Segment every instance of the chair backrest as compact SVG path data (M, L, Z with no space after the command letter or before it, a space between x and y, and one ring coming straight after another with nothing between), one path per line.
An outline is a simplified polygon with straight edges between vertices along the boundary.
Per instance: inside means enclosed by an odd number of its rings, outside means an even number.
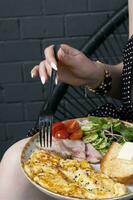
M98 29L83 47L81 51L85 53L86 55L94 60L99 60L102 62L110 64L114 64L122 62L122 52L128 38L128 7L126 3L125 5L112 15L105 24L102 25L100 29ZM63 83L60 83L57 87L53 96L53 107L55 110L55 119L58 120L63 120L68 118L72 118L85 116L91 111L95 109L99 106L108 102L112 102L115 106L119 106L120 102L107 96L105 96L97 95L91 92L88 93L87 97L85 97L85 95L83 87L73 87Z

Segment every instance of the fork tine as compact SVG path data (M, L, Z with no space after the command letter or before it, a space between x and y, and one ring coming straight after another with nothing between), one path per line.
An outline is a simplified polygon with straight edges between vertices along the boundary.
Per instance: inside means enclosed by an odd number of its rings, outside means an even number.
M43 124L43 129L42 127L43 133L43 145L45 148L46 135L45 136L46 128L45 124Z
M52 129L53 117L52 117L50 121L50 134L49 132L50 139L49 144L50 142L50 148L52 145Z
M46 142L48 148L49 145L49 128L50 130L49 122L45 123L47 124L46 129Z
M39 135L40 145L42 148L42 128L39 128Z

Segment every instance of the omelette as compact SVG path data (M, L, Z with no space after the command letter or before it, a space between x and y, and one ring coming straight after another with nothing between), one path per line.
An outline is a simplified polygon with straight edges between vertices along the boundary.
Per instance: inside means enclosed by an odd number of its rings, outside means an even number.
M55 193L66 196L87 199L100 199L117 197L123 195L127 193L127 187L124 185L116 182L107 176L101 173L96 171L86 160L78 161L80 160L65 159L58 154L49 151L41 150L37 150L32 153L29 159L23 163L23 167L28 176L35 182L44 188L49 190Z

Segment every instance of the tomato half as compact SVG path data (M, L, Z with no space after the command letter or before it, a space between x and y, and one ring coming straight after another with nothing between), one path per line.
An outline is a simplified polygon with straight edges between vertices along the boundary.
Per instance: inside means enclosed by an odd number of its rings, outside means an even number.
M69 137L69 136L68 132L64 129L60 130L59 130L55 132L54 137L58 139L68 139Z
M78 140L82 138L83 137L83 133L81 129L79 129L75 131L69 136L69 139L74 140Z
M78 121L74 119L71 119L64 122L64 124L66 129L68 133L72 133L78 129L80 128L79 122Z
M60 122L55 122L52 126L52 135L54 136L56 132L65 128L64 123Z

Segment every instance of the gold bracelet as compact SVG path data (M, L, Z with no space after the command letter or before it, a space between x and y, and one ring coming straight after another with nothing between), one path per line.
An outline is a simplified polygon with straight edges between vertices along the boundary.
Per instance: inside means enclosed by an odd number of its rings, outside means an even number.
M89 85L85 85L85 91L87 89L88 90L98 94L106 94L111 90L112 82L112 78L110 73L105 67L104 74L104 78L102 82L101 82L97 88L93 89L91 89Z

